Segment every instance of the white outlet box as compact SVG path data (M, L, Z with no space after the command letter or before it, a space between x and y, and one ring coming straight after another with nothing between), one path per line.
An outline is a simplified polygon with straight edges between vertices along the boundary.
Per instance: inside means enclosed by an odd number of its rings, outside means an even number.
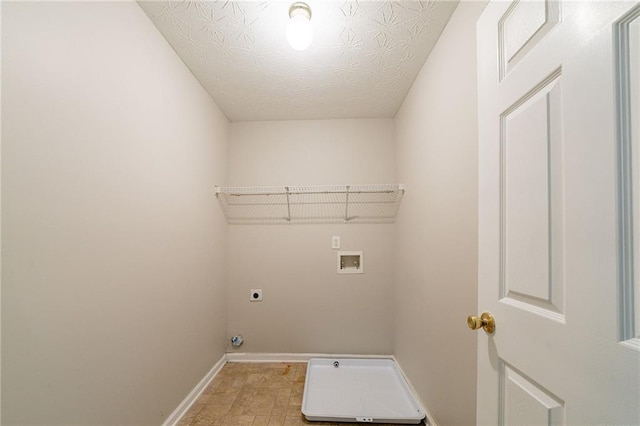
M262 300L262 289L251 289L250 292L250 301L253 302L261 302Z
M331 244L331 248L334 249L340 249L340 237L338 236L332 236Z

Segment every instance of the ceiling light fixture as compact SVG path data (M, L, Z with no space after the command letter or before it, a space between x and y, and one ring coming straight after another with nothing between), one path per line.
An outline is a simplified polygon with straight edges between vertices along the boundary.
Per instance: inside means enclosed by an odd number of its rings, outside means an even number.
M287 28L287 39L292 48L299 50L304 50L311 44L313 37L313 27L310 21L311 19L311 8L305 3L301 2L297 2L290 5L289 12L290 21Z

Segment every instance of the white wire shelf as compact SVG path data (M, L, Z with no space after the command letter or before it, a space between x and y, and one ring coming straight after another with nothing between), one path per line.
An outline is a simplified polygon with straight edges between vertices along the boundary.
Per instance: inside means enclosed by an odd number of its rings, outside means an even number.
M216 187L216 196L229 224L236 224L337 223L393 223L404 192L403 184L382 184L380 185L343 185L244 187Z

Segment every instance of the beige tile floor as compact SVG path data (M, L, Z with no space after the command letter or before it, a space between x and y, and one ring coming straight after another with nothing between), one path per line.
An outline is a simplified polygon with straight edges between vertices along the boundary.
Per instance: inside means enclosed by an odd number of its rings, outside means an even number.
M306 363L227 363L180 421L178 426L193 425L337 425L362 425L362 423L342 423L308 422L301 414L301 408L306 370Z

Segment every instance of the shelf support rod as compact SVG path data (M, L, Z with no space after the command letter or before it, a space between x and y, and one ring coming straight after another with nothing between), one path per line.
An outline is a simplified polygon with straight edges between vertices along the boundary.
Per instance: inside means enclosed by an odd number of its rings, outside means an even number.
M349 198L349 193L350 185L347 185L346 188L346 194L345 213L345 223L349 222L348 221L348 216Z
M291 221L290 202L290 193L289 188L287 185L285 188L286 192L287 204L288 217L287 218L288 223L289 222Z

